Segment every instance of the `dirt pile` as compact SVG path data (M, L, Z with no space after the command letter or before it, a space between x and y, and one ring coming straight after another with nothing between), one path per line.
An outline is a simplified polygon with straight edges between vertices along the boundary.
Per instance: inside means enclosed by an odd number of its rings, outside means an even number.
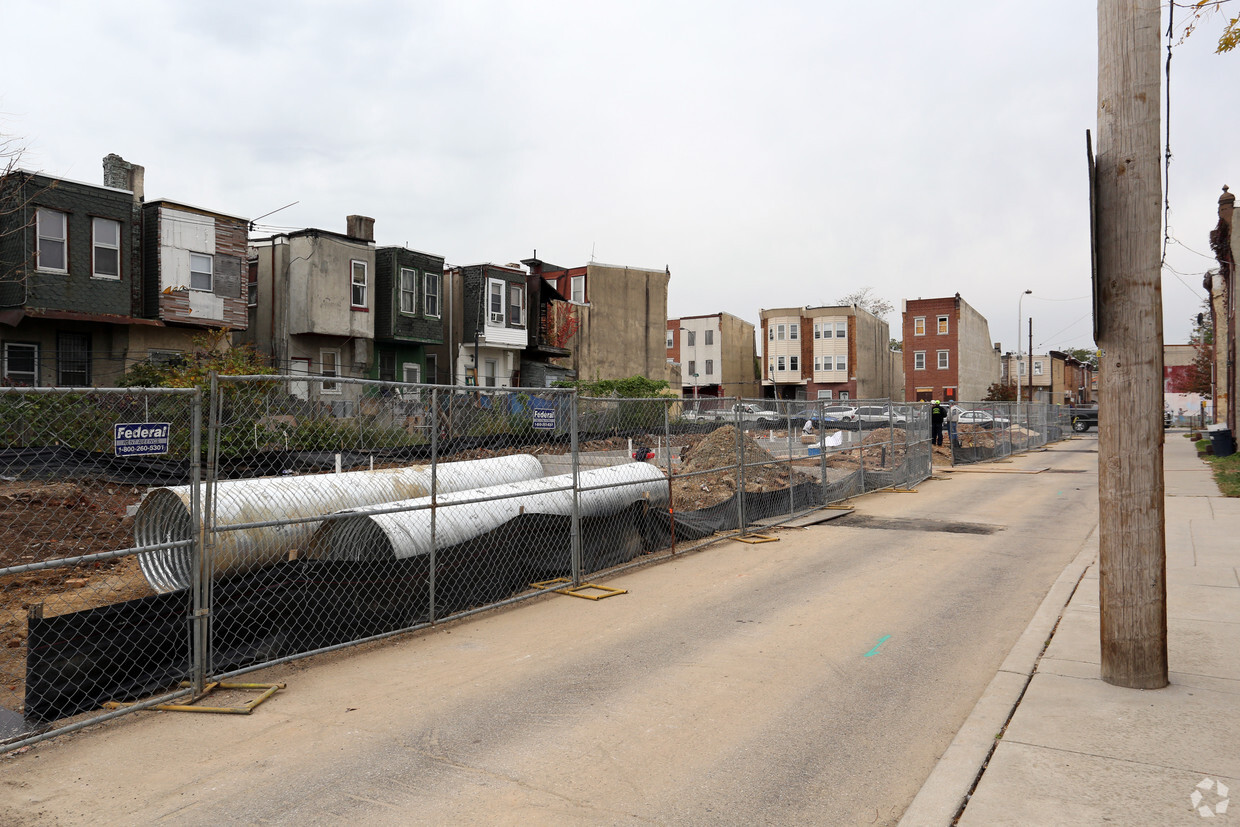
M673 507L678 511L698 510L724 502L736 495L738 488L737 447L737 431L734 426L728 425L717 429L693 445L682 448L679 474L698 474L691 477L677 477L672 484ZM751 467L751 463L769 462L776 458L743 431L741 437L746 465L744 470L745 490L750 493L783 489L796 484L814 481L814 478L799 472L790 473L786 462Z

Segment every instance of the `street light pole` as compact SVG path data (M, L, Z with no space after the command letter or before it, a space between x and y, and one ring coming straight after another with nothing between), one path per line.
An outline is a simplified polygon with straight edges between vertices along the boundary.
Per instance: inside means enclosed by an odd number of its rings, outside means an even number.
M1023 320L1023 299L1025 295L1032 294L1032 289L1027 289L1020 296L1018 300L1018 324L1016 330L1017 352L1016 413L1016 423L1018 426L1020 422L1021 390L1021 383L1022 373L1020 369L1022 367L1021 346L1021 324Z

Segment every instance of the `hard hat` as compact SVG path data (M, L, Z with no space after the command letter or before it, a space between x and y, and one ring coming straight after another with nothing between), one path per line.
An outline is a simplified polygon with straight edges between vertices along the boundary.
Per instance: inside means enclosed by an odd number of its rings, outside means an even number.
M940 403L940 401L936 399L934 400L932 400L932 404L935 405L939 405Z

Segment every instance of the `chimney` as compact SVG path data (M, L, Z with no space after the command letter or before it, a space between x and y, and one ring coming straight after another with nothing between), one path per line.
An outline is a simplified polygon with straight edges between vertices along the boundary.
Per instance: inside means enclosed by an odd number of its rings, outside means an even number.
M355 238L372 242L374 241L374 218L358 215L349 215L347 218L347 235L351 238Z
M1229 192L1229 187L1225 185L1222 187L1223 193L1218 199L1219 205L1219 218L1230 226L1234 207L1235 196Z
M132 192L135 200L141 201L144 197L144 167L126 161L120 156L114 153L103 157L103 182L104 186L125 190Z

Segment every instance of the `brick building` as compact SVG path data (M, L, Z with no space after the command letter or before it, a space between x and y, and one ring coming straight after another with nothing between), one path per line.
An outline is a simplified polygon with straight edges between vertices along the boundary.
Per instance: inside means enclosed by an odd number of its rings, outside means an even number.
M903 354L906 400L927 401L934 399L945 401L977 401L985 397L991 384L1000 381L1000 354L991 341L987 320L957 294L953 297L907 300L903 304Z

